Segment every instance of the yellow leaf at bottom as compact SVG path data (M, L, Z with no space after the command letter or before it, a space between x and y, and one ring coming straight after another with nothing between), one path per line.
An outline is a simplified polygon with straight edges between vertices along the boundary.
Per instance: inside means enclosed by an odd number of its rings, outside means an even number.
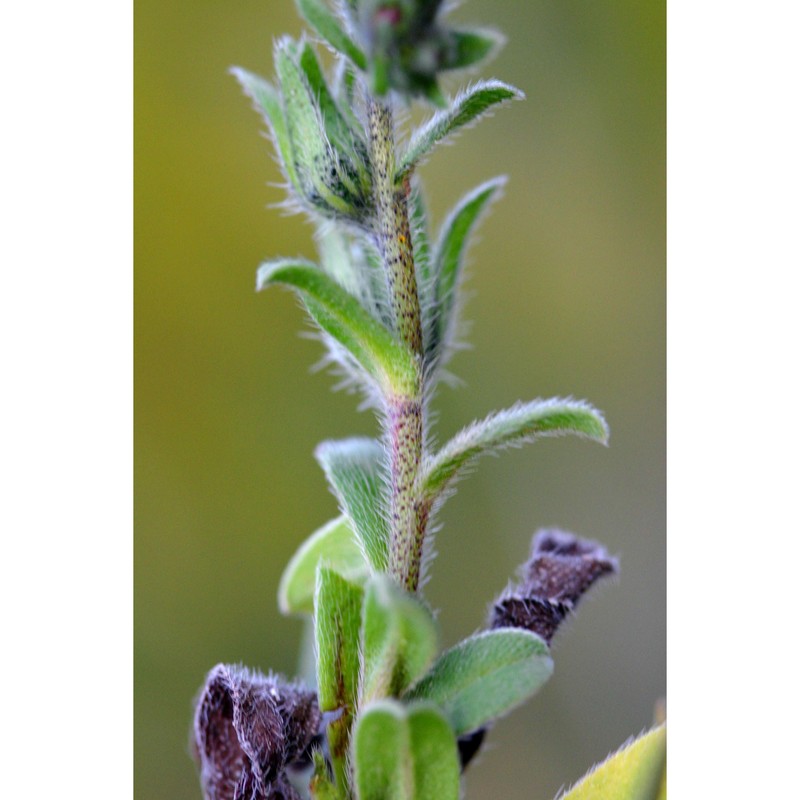
M572 790L562 796L560 800L666 800L666 724L662 724L622 748L588 773Z

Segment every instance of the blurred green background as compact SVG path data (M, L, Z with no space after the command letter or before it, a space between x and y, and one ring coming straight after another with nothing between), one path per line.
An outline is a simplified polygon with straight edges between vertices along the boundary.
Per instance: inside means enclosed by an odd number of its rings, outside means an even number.
M451 366L465 386L441 391L437 399L440 441L475 417L520 399L572 393L603 408L613 430L610 449L574 440L551 440L483 462L445 509L427 596L439 612L444 644L451 644L480 627L490 602L526 555L531 532L554 523L603 542L622 559L622 578L592 595L555 644L556 675L534 700L497 725L481 758L467 773L467 798L548 799L628 737L648 726L665 686L665 4L617 0L469 0L453 18L496 25L508 35L509 45L483 73L521 86L528 96L438 151L422 172L436 225L462 193L500 172L511 176L505 197L484 224L469 261L471 350L458 355ZM198 800L201 794L187 746L193 697L209 667L222 660L293 674L301 624L279 616L274 598L281 570L301 539L337 512L311 451L324 438L376 432L372 416L355 411L354 397L330 391L331 377L309 370L321 355L320 345L297 334L308 329L292 295L279 291L254 294L254 270L264 257L314 254L309 224L267 206L281 201L280 178L259 120L226 70L235 63L270 76L272 39L302 30L291 0L138 0L135 7L135 509L135 793L141 800Z

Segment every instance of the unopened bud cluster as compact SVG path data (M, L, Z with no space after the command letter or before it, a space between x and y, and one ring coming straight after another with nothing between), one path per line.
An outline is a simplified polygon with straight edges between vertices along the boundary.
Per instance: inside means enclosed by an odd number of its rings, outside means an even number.
M444 99L437 81L437 75L442 72L469 67L485 58L503 41L496 32L480 29L457 29L444 25L443 0L362 0L348 5L356 7L357 27L365 43L372 91L381 97L391 90L410 96L423 96L437 105L444 105Z

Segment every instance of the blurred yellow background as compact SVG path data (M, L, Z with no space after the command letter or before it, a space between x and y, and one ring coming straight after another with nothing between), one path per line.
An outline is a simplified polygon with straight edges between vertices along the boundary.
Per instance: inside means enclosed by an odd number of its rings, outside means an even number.
M549 799L630 735L647 727L665 687L665 6L631 0L468 0L452 18L498 26L510 39L503 53L481 73L522 87L528 97L462 135L454 146L440 149L421 171L436 225L463 192L499 173L511 176L505 197L484 222L469 261L470 350L456 356L451 368L465 383L458 389L443 388L436 399L440 442L478 415L536 396L575 395L603 408L613 432L609 449L571 439L549 440L484 461L444 509L427 596L439 612L445 646L479 628L490 602L526 556L531 533L539 526L558 525L603 542L622 559L621 579L590 597L555 644L556 675L535 699L496 726L482 755L467 773L467 798ZM319 344L298 335L308 329L293 297L279 290L254 294L254 271L262 259L278 255L315 257L309 224L268 207L281 201L280 178L260 121L226 70L235 63L270 77L272 40L302 30L291 0L138 0L135 9L135 478L135 793L142 800L200 800L199 785L187 750L192 700L208 669L221 660L293 674L301 625L277 612L275 594L282 568L300 541L337 512L311 451L322 438L376 433L371 415L356 412L353 396L331 392L332 378L309 370L322 354Z

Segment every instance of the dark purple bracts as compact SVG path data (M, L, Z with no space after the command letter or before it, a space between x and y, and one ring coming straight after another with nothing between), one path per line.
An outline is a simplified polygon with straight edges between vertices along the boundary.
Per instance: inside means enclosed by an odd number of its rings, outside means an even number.
M322 718L315 692L240 667L220 664L210 671L197 704L194 723L194 750L200 769L201 782L206 800L299 800L299 795L285 777L284 770L287 766L307 759L309 749L319 730Z
M599 544L556 529L544 529L533 537L531 554L521 571L522 582L511 588L495 602L490 615L490 628L514 627L523 628L539 635L549 644L563 619L574 609L580 599L599 578L618 572L618 562L609 556L606 550Z

